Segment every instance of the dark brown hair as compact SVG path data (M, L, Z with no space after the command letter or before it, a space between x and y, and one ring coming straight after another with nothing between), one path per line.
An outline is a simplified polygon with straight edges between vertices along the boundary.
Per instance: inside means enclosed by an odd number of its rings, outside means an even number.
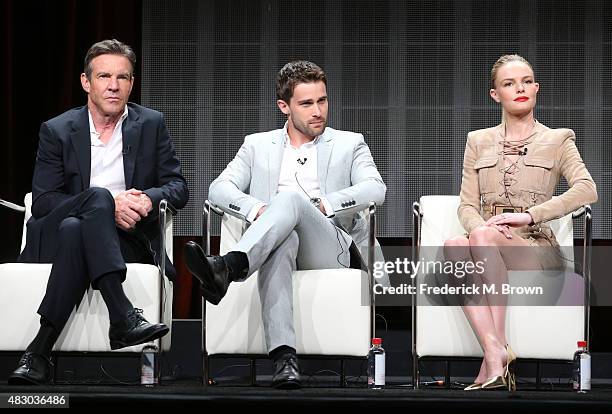
M292 97L295 86L300 83L309 83L321 81L327 86L327 80L324 71L318 66L311 62L301 60L299 61L293 61L288 63L278 72L276 80L276 91L277 99L282 100L288 103Z

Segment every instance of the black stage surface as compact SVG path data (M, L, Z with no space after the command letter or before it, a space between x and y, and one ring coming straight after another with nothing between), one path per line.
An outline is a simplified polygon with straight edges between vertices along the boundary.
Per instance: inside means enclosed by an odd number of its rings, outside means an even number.
M194 406L211 407L225 405L275 406L292 405L299 407L317 407L340 406L359 408L403 407L417 409L444 409L452 408L453 412L462 411L481 412L494 408L500 410L527 410L541 412L612 412L612 386L597 386L588 394L576 394L568 388L550 391L524 388L512 393L501 391L485 391L467 392L457 389L413 389L392 384L383 390L371 390L361 386L338 387L320 386L314 383L299 390L287 391L275 390L265 386L211 386L204 388L198 381L173 381L151 388L139 386L79 385L59 385L30 388L0 385L0 394L15 394L27 392L68 394L70 407L84 406L95 407L103 405L138 406L153 405L161 407L175 407Z
M490 412L492 408L502 410L528 410L532 412L612 412L612 378L608 378L612 368L612 353L592 353L593 390L585 395L572 392L570 385L571 363L543 362L538 371L536 362L520 360L517 365L518 391L513 393L502 391L462 391L479 369L480 360L456 360L447 365L442 361L424 361L420 363L422 383L434 384L446 381L451 387L431 385L414 391L411 377L410 332L406 330L379 332L385 339L387 355L387 387L383 390L370 390L365 387L365 360L349 360L345 361L346 387L340 387L340 361L299 356L304 386L301 390L283 391L270 388L272 368L270 361L265 358L255 360L257 379L255 387L250 384L251 365L247 358L216 358L211 360L210 373L217 384L205 387L201 384L200 321L175 321L173 323L171 351L164 354L161 360L162 384L148 389L139 385L139 370L140 362L138 354L59 354L56 363L56 385L36 387L8 386L5 380L16 365L21 353L11 352L0 353L0 395L5 401L7 394L32 393L68 393L70 407L85 406L94 408L102 405L171 407L200 406L205 408L226 405L259 406L269 407L291 405L297 408L328 407L345 406L351 408L379 409L386 406L405 407L412 409L444 409L453 412ZM536 390L536 376L541 375L540 387Z

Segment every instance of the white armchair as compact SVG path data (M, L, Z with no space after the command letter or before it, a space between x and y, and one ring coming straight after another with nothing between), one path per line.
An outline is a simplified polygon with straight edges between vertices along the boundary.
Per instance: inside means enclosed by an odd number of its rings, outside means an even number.
M5 263L0 265L0 326L10 334L0 336L0 351L23 351L36 334L40 325L36 311L44 295L52 264ZM66 326L54 347L54 351L79 352L111 352L108 338L109 322L108 312L99 291L89 289L77 309L73 311ZM162 262L160 267L148 264L132 263L127 264L127 276L123 285L126 294L131 301L144 311L144 316L152 323L162 322L171 328L173 291L172 284L165 276L164 263L165 258L162 254ZM163 229L161 243L172 258L172 217L174 210L166 201L162 200L159 213L160 223ZM25 206L19 206L0 199L0 205L25 213L21 250L25 247L26 234L25 225L31 215L32 196L29 192L24 199ZM155 342L161 351L169 351L171 344L171 332ZM119 349L113 352L140 352L146 344Z
M374 327L374 310L373 295L369 295L372 278L365 272L359 269L323 269L321 270L295 271L293 275L294 304L294 325L296 334L298 354L344 358L363 358L367 356ZM204 302L202 311L202 345L204 386L210 381L209 362L210 357L225 357L234 356L251 358L251 384L255 383L254 357L267 356L261 312L261 305L257 285L256 273L243 282L231 284L226 295L217 306ZM237 243L246 227L247 223L207 201L204 206L204 232L203 243L206 253L210 255L210 239L211 211L222 216L220 254L225 254ZM370 217L370 239L369 254L374 255L375 207L373 202L369 207ZM369 260L369 273L371 277L373 260ZM343 368L340 381L345 384Z
M563 283L561 297L578 296L578 302L574 299L571 307L566 300L562 306L507 306L506 327L508 341L520 359L571 361L578 341L588 337L588 286L590 274L591 217L590 206L585 206L580 213L574 213L574 218L585 212L585 241L583 262L584 266L583 275L566 274ZM458 357L482 357L482 350L460 306L436 306L426 305L424 296L414 295L412 306L412 330L413 381L415 388L419 388L419 360L435 357L449 360ZM446 239L465 234L457 216L459 196L425 196L413 205L413 260L428 260L425 256L434 254L436 245L441 250ZM572 213L550 223L560 246L570 247L567 251L572 253L573 239ZM509 283L521 277L521 272L509 271ZM425 275L421 273L415 278L415 284L419 283ZM432 246L425 249L421 246Z

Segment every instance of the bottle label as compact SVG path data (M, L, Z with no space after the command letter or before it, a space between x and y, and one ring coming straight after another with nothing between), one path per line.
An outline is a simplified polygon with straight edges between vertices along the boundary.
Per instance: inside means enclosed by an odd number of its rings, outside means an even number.
M580 390L582 391L591 390L591 359L589 354L583 353L580 357Z
M385 386L385 353L375 354L375 375L374 382L376 386Z
M155 353L151 352L143 352L141 359L141 385L153 385L156 379L155 376Z

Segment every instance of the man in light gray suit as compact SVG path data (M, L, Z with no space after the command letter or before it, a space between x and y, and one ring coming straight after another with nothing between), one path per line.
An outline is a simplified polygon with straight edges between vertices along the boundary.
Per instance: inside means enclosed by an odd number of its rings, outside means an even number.
M287 64L278 72L276 85L277 105L287 117L285 128L247 136L236 156L210 187L209 199L221 208L241 215L250 225L232 252L222 257L205 255L200 246L190 241L186 248L187 267L201 283L203 296L211 303L218 304L232 281L242 281L258 270L258 283L267 348L276 367L272 385L278 388L299 388L301 384L297 359L292 307L292 272L296 270L340 268L361 262L359 258L351 257L351 243L364 248L367 244L367 226L365 217L354 212L373 201L380 205L385 199L386 188L361 134L327 128L328 102L325 73L315 64L305 61L295 61Z

